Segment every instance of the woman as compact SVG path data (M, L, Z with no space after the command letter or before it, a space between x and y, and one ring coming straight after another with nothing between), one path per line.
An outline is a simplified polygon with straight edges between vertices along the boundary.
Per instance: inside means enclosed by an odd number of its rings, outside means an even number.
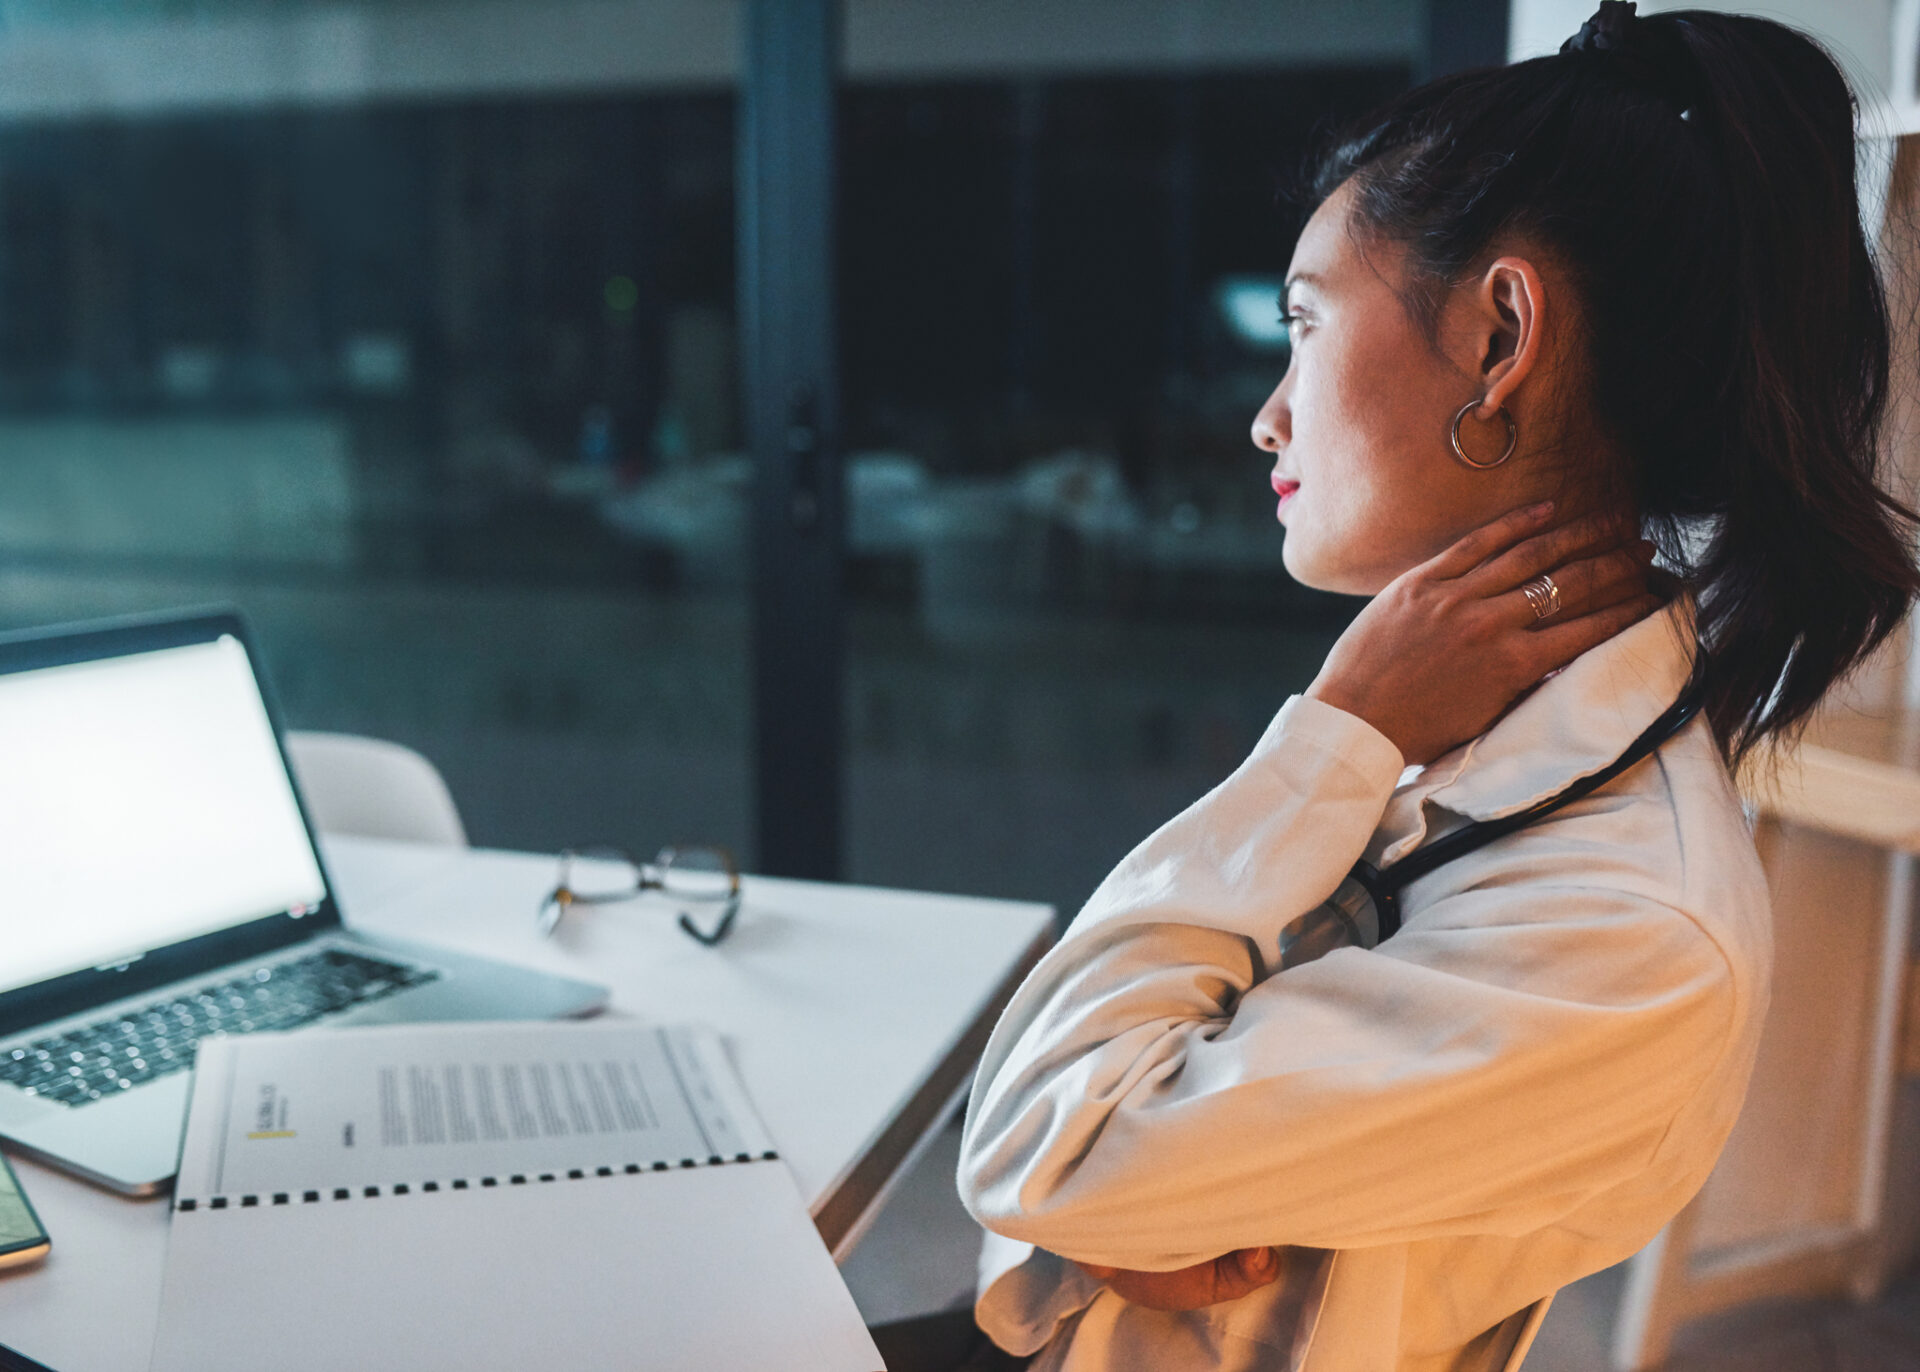
M1406 95L1327 156L1286 287L1293 357L1252 431L1273 462L1288 568L1306 584L1374 597L1239 770L1126 858L1016 995L991 1040L972 1097L959 1174L966 1204L992 1232L977 1319L998 1345L1047 1369L1477 1369L1516 1366L1552 1292L1643 1247L1703 1184L1741 1106L1767 996L1771 948L1765 887L1728 768L1785 733L1900 620L1916 587L1907 511L1876 487L1874 454L1887 377L1888 328L1854 195L1853 101L1833 62L1801 34L1765 20L1687 11L1646 18L1611 0L1557 56L1445 79ZM1613 764L1643 734L1661 746L1592 793L1405 886L1397 936L1347 874L1358 860L1379 868L1466 824L1516 814Z

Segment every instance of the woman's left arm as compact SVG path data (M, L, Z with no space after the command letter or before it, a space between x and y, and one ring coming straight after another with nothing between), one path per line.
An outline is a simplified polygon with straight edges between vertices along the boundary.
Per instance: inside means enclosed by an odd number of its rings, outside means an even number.
M1729 1021L1727 964L1707 936L1670 905L1589 885L1549 892L1534 880L1489 885L1372 953L1346 948L1279 976L1281 930L1333 894L1372 836L1405 761L1425 762L1482 731L1527 688L1652 610L1644 576L1648 549L1604 519L1545 527L1550 506L1510 511L1394 580L1349 625L1305 696L1288 702L1245 764L1214 791L1147 840L1106 879L1067 935L1020 988L992 1037L973 1091L959 1174L964 1199L986 1227L1095 1266L1170 1271L1241 1248L1281 1243L1339 1246L1440 1232L1455 1224L1520 1225L1628 1173L1644 1159L1690 1086L1671 1065L1712 1049ZM1541 621L1522 587L1549 568L1568 597L1563 612Z
M1090 1265L1167 1272L1240 1249L1276 1244L1346 1247L1465 1232L1527 1232L1641 1169L1726 1043L1732 1015L1731 975L1719 948L1688 916L1657 899L1566 881L1497 881L1438 902L1380 951L1346 948L1277 976L1280 930L1333 892L1370 837L1399 773L1399 753L1366 723L1304 697L1288 703L1246 765L1124 860L1017 994L992 1037L973 1092L960 1166L962 1197L986 1227Z

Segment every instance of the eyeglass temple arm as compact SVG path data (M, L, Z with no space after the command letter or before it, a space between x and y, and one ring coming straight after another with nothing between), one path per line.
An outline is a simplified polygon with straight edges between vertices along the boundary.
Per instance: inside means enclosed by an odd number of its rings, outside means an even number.
M726 938L738 913L739 903L737 899L729 902L721 919L711 933L701 930L686 913L682 912L678 920L679 927L688 935L707 947L715 946Z

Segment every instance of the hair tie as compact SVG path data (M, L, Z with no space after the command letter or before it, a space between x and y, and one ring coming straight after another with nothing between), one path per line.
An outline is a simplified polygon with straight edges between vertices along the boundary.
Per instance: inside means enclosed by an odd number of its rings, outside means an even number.
M1559 50L1564 53L1623 50L1631 41L1630 32L1635 25L1637 9L1636 0L1601 0L1597 12L1584 22L1577 34L1567 40Z
M1635 0L1600 0L1598 9L1560 49L1561 54L1604 62L1606 69L1622 81L1658 95L1677 106L1683 119L1705 98L1704 80L1685 40L1678 21L1650 22L1637 18Z

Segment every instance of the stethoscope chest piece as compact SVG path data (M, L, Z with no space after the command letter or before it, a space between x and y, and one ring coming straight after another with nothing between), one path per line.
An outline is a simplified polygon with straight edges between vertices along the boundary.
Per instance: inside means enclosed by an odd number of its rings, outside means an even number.
M1279 940L1280 965L1283 969L1303 965L1341 947L1373 948L1381 938L1376 911L1380 908L1367 886L1354 873L1348 877L1328 900L1290 922L1282 929ZM1366 864L1368 874L1375 870ZM1389 906L1397 910L1397 902Z

